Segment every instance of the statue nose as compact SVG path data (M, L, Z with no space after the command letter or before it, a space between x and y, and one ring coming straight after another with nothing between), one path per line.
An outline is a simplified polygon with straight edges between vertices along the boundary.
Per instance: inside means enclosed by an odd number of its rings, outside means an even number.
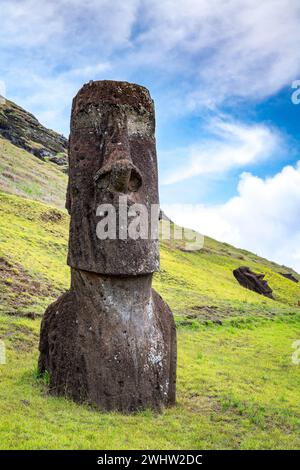
M108 189L114 192L118 192L125 193L138 191L142 184L142 178L140 173L136 166L128 159L121 159L106 165L97 172L94 178L95 182L99 188L104 189Z
M94 178L96 184L98 188L107 189L110 191L124 193L138 191L142 184L142 177L140 172L131 159L131 153L128 138L127 120L118 115L116 116L111 116L112 121L110 127L111 131L107 138L104 148L104 164L97 172Z
M119 160L112 165L110 181L111 186L115 191L124 193L136 191L138 190L142 183L140 174L136 167L128 160Z

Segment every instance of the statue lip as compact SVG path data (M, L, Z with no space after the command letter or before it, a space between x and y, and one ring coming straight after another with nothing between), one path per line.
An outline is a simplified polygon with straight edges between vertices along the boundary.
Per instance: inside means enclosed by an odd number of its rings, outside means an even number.
M94 181L96 185L99 189L108 189L114 192L126 193L135 192L139 190L142 185L142 176L138 168L128 159L121 159L112 163L110 162L105 165L100 169L96 173L94 177Z

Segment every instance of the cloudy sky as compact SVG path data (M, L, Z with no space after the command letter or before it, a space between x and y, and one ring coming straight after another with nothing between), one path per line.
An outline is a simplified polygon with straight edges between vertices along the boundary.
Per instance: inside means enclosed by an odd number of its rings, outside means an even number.
M113 79L137 82L149 88L156 104L161 203L169 215L177 222L199 230L203 233L252 251L300 270L300 150L300 105L292 104L292 92L297 103L297 88L300 78L300 1L294 0L113 0L0 0L1 23L0 36L0 91L36 115L43 124L68 135L71 100L83 83L93 79Z

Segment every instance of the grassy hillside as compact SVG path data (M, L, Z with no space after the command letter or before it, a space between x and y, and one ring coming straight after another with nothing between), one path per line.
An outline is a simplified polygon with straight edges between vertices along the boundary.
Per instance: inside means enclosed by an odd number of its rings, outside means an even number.
M56 164L38 159L38 158L22 149L15 146L7 140L0 137L0 189L6 192L45 202L63 208L64 208L67 177Z
M300 287L277 273L281 268L257 257L250 253L244 252L242 261L258 272L264 271L274 291L275 300L268 299L241 287L232 275L232 270L241 264L241 251L207 238L203 250L188 254L180 250L172 243L166 242L161 243L161 272L155 276L154 285L170 304L179 322L191 323L215 321L242 321L285 315L294 316L300 311L296 303L300 297ZM29 311L41 315L45 305L49 300L49 296L56 297L57 293L69 287L69 270L66 263L68 228L68 216L65 211L23 198L0 193L1 239L0 255L3 275L1 281L2 291L6 296L8 304L2 304L1 309L5 309L9 304L9 310L20 315ZM27 285L23 292L21 285Z
M293 342L300 338L300 310L297 303L300 298L300 287L277 273L286 269L243 250L239 250L206 237L203 250L193 253L184 252L177 248L177 244L164 241L161 246L161 273L155 276L155 287L169 303L175 314L178 330L178 401L176 406L166 410L160 415L147 411L130 416L113 413L102 413L87 405L79 406L65 399L49 397L45 383L37 378L36 371L40 318L46 306L69 286L69 270L66 265L68 215L57 207L63 205L66 176L52 164L40 161L5 141L0 141L1 188L6 191L0 193L0 339L4 341L7 349L7 365L0 365L0 448L48 449L55 448L96 449L129 448L168 449L279 448L290 449L300 447L300 410L299 403L300 367L292 364ZM257 272L264 272L273 290L275 301L242 288L233 277L232 270L241 265L247 265ZM3 171L12 173L13 178L3 175ZM35 182L35 191L27 189Z

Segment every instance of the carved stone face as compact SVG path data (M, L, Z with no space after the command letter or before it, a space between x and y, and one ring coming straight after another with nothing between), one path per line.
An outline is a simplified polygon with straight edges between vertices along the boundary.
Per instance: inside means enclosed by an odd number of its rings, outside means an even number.
M73 100L69 156L69 181L66 206L71 216L69 245L68 264L75 268L105 274L122 274L126 275L145 274L157 271L159 266L158 241L151 239L151 226L150 222L151 206L159 204L158 197L157 164L155 138L155 122L153 102L147 89L127 82L99 81L86 84ZM149 230L147 239L124 239L119 230L119 206L120 196L124 204L130 207L134 204L142 204L148 211ZM97 208L104 204L111 204L116 213L116 239L99 239L97 235L97 227L104 214Z

